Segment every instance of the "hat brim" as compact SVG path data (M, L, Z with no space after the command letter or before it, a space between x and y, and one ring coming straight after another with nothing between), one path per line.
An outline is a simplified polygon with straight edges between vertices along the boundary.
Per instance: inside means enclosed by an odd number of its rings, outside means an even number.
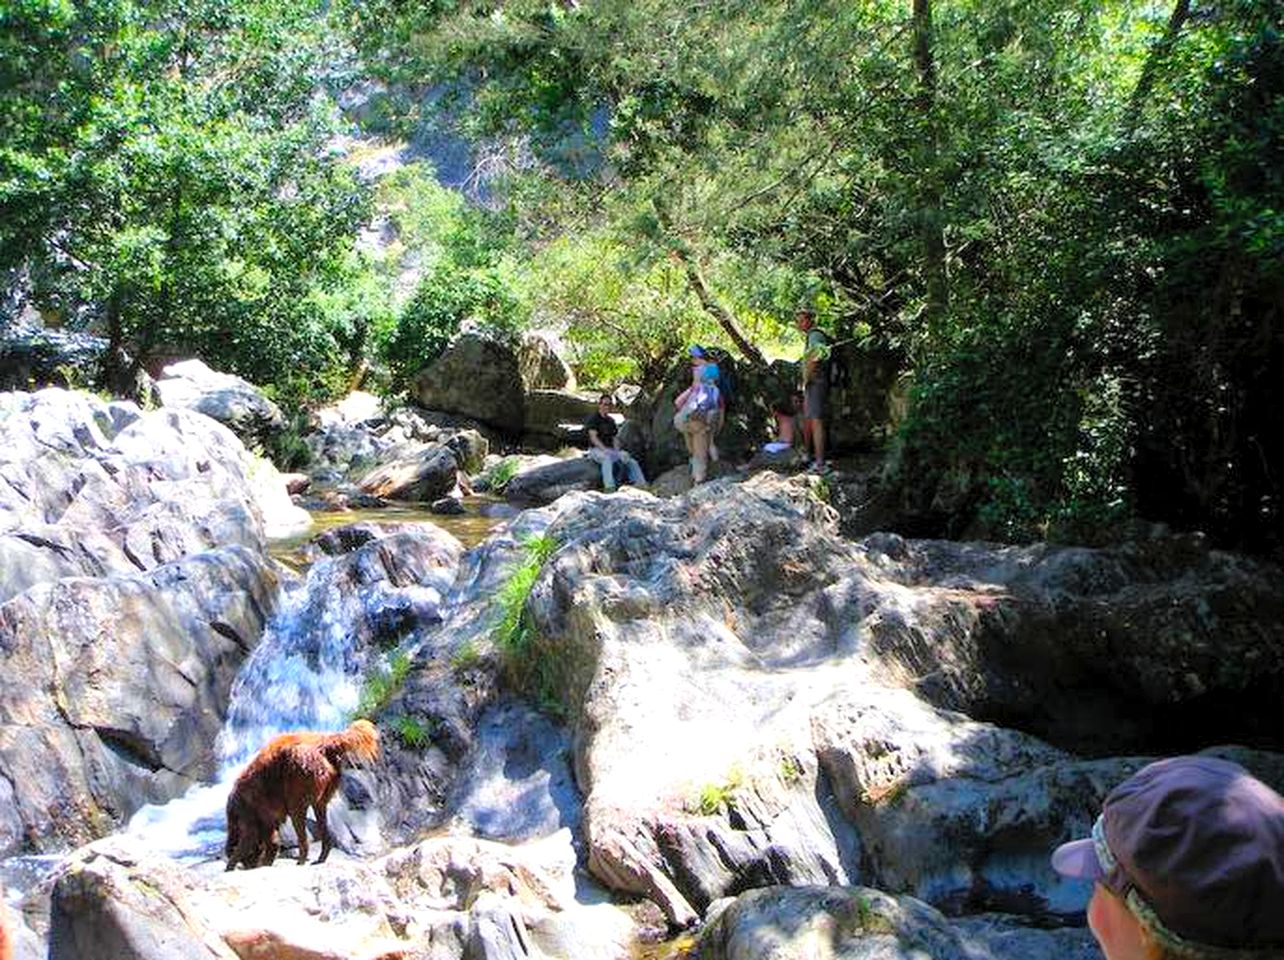
M1086 838L1062 844L1054 851L1051 858L1051 865L1056 872L1064 876L1096 881L1104 878L1105 874L1098 857L1093 839Z

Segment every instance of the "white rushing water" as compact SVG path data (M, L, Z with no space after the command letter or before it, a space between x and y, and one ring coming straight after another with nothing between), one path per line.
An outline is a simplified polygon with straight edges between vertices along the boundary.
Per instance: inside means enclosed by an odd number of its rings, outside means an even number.
M136 812L127 825L126 833L145 835L150 848L179 860L193 861L221 857L225 826L225 802L233 781L248 759L273 736L292 730L336 730L345 727L358 703L364 663L359 655L355 629L367 614L358 591L334 591L330 571L336 560L325 558L310 568L304 582L287 589L260 642L242 666L231 692L228 715L218 741L219 770L215 783L199 785L166 804L148 804Z

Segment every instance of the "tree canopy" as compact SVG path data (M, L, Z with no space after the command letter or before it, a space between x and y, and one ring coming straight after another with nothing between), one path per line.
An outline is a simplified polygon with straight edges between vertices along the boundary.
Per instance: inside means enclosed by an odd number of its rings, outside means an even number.
M911 397L892 452L891 486L903 508L935 532L1092 539L1136 516L1207 531L1223 543L1279 550L1284 441L1271 419L1280 399L1284 257L1284 56L1280 5L1269 0L1145 3L1075 0L735 0L335 0L331 5L201 0L185 3L22 1L0 13L0 267L26 271L46 306L104 326L133 348L194 347L270 383L304 367L339 369L371 353L398 383L470 316L501 327L550 322L565 326L589 380L654 379L690 338L716 338L753 361L794 350L785 321L800 302L813 304L837 338L879 345L903 368ZM332 145L342 122L334 96L357 77L380 80L365 127L415 143L450 133L472 144L473 167L461 200L420 179L367 190ZM375 211L395 208L402 235L431 261L408 296L390 293L394 271L357 252L352 238ZM407 228L417 208L432 210L430 239Z

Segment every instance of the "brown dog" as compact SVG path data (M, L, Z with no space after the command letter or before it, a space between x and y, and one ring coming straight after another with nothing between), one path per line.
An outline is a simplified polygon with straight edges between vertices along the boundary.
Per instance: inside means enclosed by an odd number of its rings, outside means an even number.
M322 847L317 863L325 862L332 846L326 816L327 806L340 782L342 767L356 761L374 761L379 755L378 732L371 722L361 718L339 733L294 732L280 735L263 747L236 779L227 802L227 838L225 849L228 871L243 863L248 868L273 863L279 847L278 829L288 815L299 839L298 863L307 863L308 845L306 814L310 806L315 816Z

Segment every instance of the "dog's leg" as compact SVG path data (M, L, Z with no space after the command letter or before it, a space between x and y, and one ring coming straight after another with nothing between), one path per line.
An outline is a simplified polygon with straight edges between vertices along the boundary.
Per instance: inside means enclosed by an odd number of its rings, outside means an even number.
M317 821L318 832L321 842L321 853L316 863L324 863L331 851L331 838L328 826L327 809L328 798L323 798L313 803L313 811Z
M263 844L260 859L261 866L271 866L274 862L279 851L280 842L277 829L273 827Z
M306 820L307 807L303 806L290 812L290 818L297 836L298 844L298 853L297 862L301 865L307 864L308 848L308 838Z

